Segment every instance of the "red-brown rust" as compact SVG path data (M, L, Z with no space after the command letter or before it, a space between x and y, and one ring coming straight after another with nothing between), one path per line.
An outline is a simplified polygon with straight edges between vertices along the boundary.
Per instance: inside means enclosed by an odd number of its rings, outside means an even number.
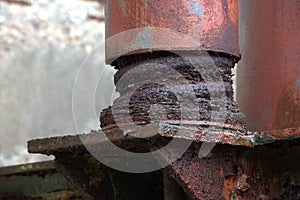
M176 132L169 131L169 128L174 130L180 125L188 127L186 133L183 137L197 141L203 141L203 138L208 137L206 133L209 125L211 132L246 133L244 126L244 115L238 111L236 104L233 101L233 93L231 77L231 69L234 65L235 59L228 57L215 54L208 55L199 53L186 55L187 60L179 55L163 52L149 54L136 56L129 59L127 57L119 59L114 65L120 69L115 75L116 91L120 92L120 97L115 100L112 108L114 115L107 109L101 114L100 119L102 128L115 124L115 120L118 125L125 124L131 125L131 120L140 126L147 124L154 123L155 120L161 123L165 122L165 126L168 131L163 131L162 135L175 137ZM210 66L211 61L215 66L210 74L218 74L220 80L215 82L210 82L204 78L208 70L205 66ZM153 104L159 104L164 109L161 111L155 110L155 119L150 119L150 109ZM198 68L188 61L190 60L196 60ZM212 94L218 94L217 98ZM131 85L136 86L131 89ZM131 113L126 113L127 109ZM211 142L216 141L212 138ZM198 130L200 133L197 137ZM161 68L162 64L165 68ZM186 89L190 86L190 90Z
M150 51L165 50L206 50L226 53L234 56L239 57L238 38L238 1L236 0L138 0L109 0L106 6L106 37L107 39L120 33L134 29L139 28L139 30L124 34L120 37L108 40L106 44L106 57L109 63L113 59L121 55L136 54ZM156 30L148 27L161 28L170 30L174 33ZM182 38L174 38L176 33L181 34Z
M232 197L237 197L235 193L237 189L238 176L240 175L239 165L233 161L229 159L223 158L208 158L202 159L197 156L197 154L191 153L185 153L178 161L174 162L168 170L172 177L182 186L185 191L190 197L190 199L204 199L225 200L229 200L234 198Z
M292 139L297 139L299 144L300 132L300 128L297 129L287 129L272 131L256 133L249 133L246 135L237 135L228 131L220 132L217 134L211 134L216 137L209 138L212 140L208 141L205 137L205 132L200 132L200 131L192 133L198 137L197 143L198 142L204 141L209 142L215 142L223 144L229 144L235 146L240 146L253 147L271 143L275 143L281 141L288 141ZM84 138L85 142L89 145L100 143L105 141L99 139L98 134L102 134L101 131L98 131L83 135L74 135L58 137L39 139L32 140L28 142L28 151L31 153L41 153L51 155L59 151L71 151L75 149L85 151L81 138ZM107 130L103 130L109 139L117 145L121 147L127 149L133 149L137 151L145 151L145 149L151 145L145 145L145 143L141 143L140 139L131 137L130 135L124 135L122 131L115 124L105 128ZM165 137L165 141L160 141L155 138L151 138L149 143L153 144L157 143L157 145L165 145L169 140ZM159 138L161 140L164 138Z
M206 158L198 158L198 151L202 144L193 143L189 150L183 157L176 161L167 169L170 175L184 188L185 192L195 199L242 199L246 200L259 199L299 199L300 195L299 190L299 154L300 150L299 146L300 142L299 138L300 134L299 129L290 130L284 129L281 134L277 131L272 131L259 134L257 135L266 135L267 139L261 138L260 144L265 144L254 148L249 148L227 145L217 145ZM80 161L85 159L84 155L90 155L81 142L80 138L85 138L86 144L96 146L102 142L99 138L99 132L92 132L94 133L78 136L68 136L29 141L29 152L51 154L56 155L56 159L62 159L70 163L68 171L69 173L73 167L77 168ZM133 138L129 136L125 136L112 128L104 131L113 137L112 141L124 149L136 152L147 147L146 143L153 144L156 142L163 144L161 140L167 137L148 139L148 142L143 143L137 138ZM258 139L254 134L248 133L248 135L235 136L248 141L250 143ZM169 154L165 152L161 155L166 161L170 160ZM298 139L292 140L286 140L292 133L294 138L298 135ZM77 155L77 161L69 160ZM275 136L281 137L281 135L285 135L277 141ZM75 173L75 179L80 180L77 173ZM268 138L271 134L272 141ZM89 169L94 169L90 165ZM72 157L66 157L67 154ZM43 146L42 150L39 146ZM79 167L80 171L83 168ZM266 144L273 142L272 144Z
M295 139L300 138L300 127L296 128L290 128L278 130L268 131L260 132L260 135L263 137L265 137L269 135L273 137L274 139L278 140L291 139Z
M257 0L240 0L240 39L242 58L238 68L238 77L237 98L240 110L246 115L247 128L251 131L265 131L288 128L300 127L300 61L299 57L300 47L299 33L300 27L300 1L296 0L267 0L263 1Z

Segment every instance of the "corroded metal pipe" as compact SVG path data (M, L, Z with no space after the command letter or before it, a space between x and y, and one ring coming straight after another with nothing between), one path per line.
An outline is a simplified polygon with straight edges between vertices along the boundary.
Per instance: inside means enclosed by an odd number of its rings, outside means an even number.
M135 133L150 137L158 133L165 138L181 138L193 142L207 142L214 145L215 143L236 144L240 136L246 133L244 115L240 113L233 99L233 93L231 75L231 70L240 58L238 43L238 0L109 0L106 6L106 62L119 69L114 78L116 89L121 95L114 102L112 108L105 109L101 114L100 119L102 130L109 133L116 128L120 128L125 136ZM221 198L229 199L230 192L222 192L222 178L218 178L218 190L208 190L203 192L198 185L213 184L205 179L194 179L195 170L199 170L196 166L206 166L204 161L199 158L195 160L186 153L181 151L186 159L181 159L169 168L168 173L177 175L176 180L192 199L207 199L207 195ZM159 105L160 109L155 110L155 115L151 117L151 109L153 105ZM150 128L132 130L132 126L146 127L153 124ZM164 125L159 129L155 129L155 120ZM161 154L163 160L168 162L169 154ZM199 150L198 146L194 143L191 147ZM232 163L224 161L224 166ZM222 177L216 173L214 178ZM207 168L215 165L209 163ZM208 172L204 177L211 176ZM191 186L189 180L194 182ZM219 159L215 163L219 163Z
M133 120L135 124L143 125L149 123L149 109L152 104L161 104L166 111L168 124L185 117L185 125L189 126L185 132L184 138L199 141L215 142L228 139L232 141L236 140L234 135L238 132L245 132L244 117L238 110L233 100L233 94L231 76L231 69L239 59L238 34L237 0L182 0L178 1L172 0L163 1L153 0L112 0L107 2L106 9L106 62L119 70L115 76L116 91L120 92L120 97L114 102L115 114L120 118L118 123L127 124ZM192 113L195 111L192 100L186 104L185 115L181 113L174 95L168 96L168 91L163 90L164 83L154 84L152 80L164 77L171 86L173 91L181 94L186 93L186 84L181 84L177 74L185 79L187 84L191 87L196 96L193 100L197 102L198 116ZM202 73L213 63L216 71L209 74L219 74L221 83L206 80ZM109 109L101 113L101 127L105 128L115 124L114 120ZM166 65L170 68L159 74L152 66ZM129 76L128 72L145 65L152 65ZM215 111L217 122L212 119L212 109L223 107L222 111ZM211 93L220 94L224 91L222 98L213 99ZM125 84L117 84L124 75L128 77ZM175 136L171 130L160 134L166 136ZM230 135L216 134L212 133L224 130ZM212 128L210 136L206 135L207 126ZM197 134L191 134L190 126L194 126ZM124 116L129 105L130 117ZM200 71L195 70L194 65L200 66ZM143 86L134 90L135 85ZM173 52L181 52L180 56ZM140 78L143 73L148 75ZM170 71L177 71L171 75ZM143 85L147 82L152 84ZM155 118L160 120L159 115ZM130 98L130 103L126 102Z
M219 52L239 57L238 34L238 1L236 0L141 0L108 0L106 7L106 39L112 36L130 30L138 28L143 29L128 35L120 40L109 40L106 46L106 56L108 60L115 58L122 55L142 53L151 51L170 50L203 50ZM165 28L193 38L200 43L196 45L194 41L182 43L169 35L165 35L160 32L154 31L144 27L150 27ZM161 44L166 44L165 40L169 41L168 46ZM141 35L143 38L140 40Z
M120 96L114 103L113 107L117 108L113 114L112 109L106 109L101 114L101 125L103 129L89 134L32 140L28 142L28 150L32 153L41 153L56 156L55 163L56 167L85 197L109 199L165 199L182 197L188 199L214 199L219 200L244 199L299 199L299 155L300 149L299 128L242 134L239 130L243 127L243 118L233 101L230 71L239 57L237 48L230 48L236 43L237 29L229 20L232 13L238 13L234 6L238 2L234 0L192 1L157 1L135 1L116 0L108 2L106 19L108 28L107 41L107 62L119 70L115 76L116 89L120 92ZM163 161L170 164L164 168L164 182L161 171L148 174L127 174L104 166L100 161L95 159L95 150L98 155L104 155L105 159L122 160L125 167L136 165L137 158L132 165L112 148L106 149L108 139L100 137L104 133L117 146L129 152L141 153L161 149L174 140L172 133L176 120L182 116L187 119L188 131L193 124L199 124L198 132L184 135L184 139L178 140L181 144L190 140L192 144L182 156L174 161L171 155L174 151L162 151L155 155L155 161ZM223 79L227 98L218 100L222 107L231 108L221 114L227 124L205 123L209 118L209 110L213 110L207 104L211 99L206 86L213 83L205 81L199 72L195 70L189 60L197 61L196 65L210 67L208 57L212 59ZM130 116L136 124L144 124L150 121L149 112L150 104L160 104L166 111L155 116L158 121L173 119L171 131L145 139L130 136L134 131L121 129L116 124L114 116L119 116L123 123L127 123L126 109L131 111ZM176 40L170 35L165 35L161 32L151 32L149 28L142 28L141 32L131 32L115 39L109 39L124 30L149 25L155 21L162 27L172 28L176 31L181 31L197 39L195 43L183 42L188 40ZM174 95L176 92L184 94L192 92L196 93L200 117L197 121L190 119L191 115L184 116L178 109L179 105ZM216 145L207 158L202 158L202 154L198 153L203 144L198 141L207 141L233 145ZM187 80L187 85L192 86L193 90L184 90L182 79ZM171 52L178 49L184 52L185 58ZM214 128L218 127L222 130L215 134L212 129L208 129L209 124ZM186 102L185 113L191 112L190 102ZM149 158L142 161L146 169L151 163ZM161 71L155 69L160 65L166 65L168 69ZM166 82L170 83L170 92L161 86ZM216 84L212 91L216 93L220 92L220 85ZM266 13L257 13L250 18L256 23L256 17ZM215 29L216 25L225 21L221 30ZM146 131L152 134L157 129L149 127ZM251 1L245 0L243 5L251 5ZM236 30L227 35L220 34L231 30ZM169 72L173 70L179 73L175 76ZM170 23L174 20L181 19L177 24ZM118 84L123 77L126 84ZM154 83L153 79L160 79L162 82ZM204 54L200 51L209 50L209 54ZM203 19L196 16L203 13ZM201 35L207 29L208 35ZM131 99L128 105L125 98ZM191 7L195 14L189 13ZM167 46L163 46L165 40L167 40ZM141 87L133 89L139 83ZM295 31L292 26L288 31ZM288 140L292 135L295 140ZM142 84L147 81L151 84ZM175 9L177 13L171 14ZM288 46L293 44L283 43ZM178 150L179 144L174 150Z
M240 0L240 38L242 59L239 64L237 81L238 85L237 98L241 111L245 113L246 117L247 128L252 131L263 131L279 129L300 127L300 48L299 32L300 28L300 1L294 0L267 0L263 1L257 0Z

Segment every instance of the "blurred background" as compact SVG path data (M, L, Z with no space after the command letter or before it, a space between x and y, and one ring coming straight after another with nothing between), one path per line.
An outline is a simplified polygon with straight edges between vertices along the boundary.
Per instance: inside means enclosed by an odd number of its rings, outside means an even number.
M89 85L89 78L103 72L103 79L100 86L103 91L107 90L107 94L103 94L103 98L98 98L103 108L110 104L110 98L105 98L113 89L112 77L115 71L104 64L104 50L102 45L94 52L95 47L99 46L104 40L104 3L100 1L66 0L0 0L0 138L0 166L4 166L48 159L54 159L50 157L28 154L26 144L28 140L35 138L41 138L58 135L77 134L73 121L72 108L72 89L77 72L86 57L90 57L85 64L89 69L84 82L86 90L82 91L82 102L89 101L85 96L93 87ZM87 129L99 129L99 124L89 124L90 116L83 114L80 120L86 124Z

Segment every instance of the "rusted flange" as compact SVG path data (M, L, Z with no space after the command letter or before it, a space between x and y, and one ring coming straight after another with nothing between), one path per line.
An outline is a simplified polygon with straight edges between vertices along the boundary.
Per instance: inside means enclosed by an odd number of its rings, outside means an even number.
M134 123L138 125L150 124L149 110L152 104L160 104L166 112L158 113L155 120L163 124L161 135L171 137L178 137L198 142L202 141L232 143L237 140L237 135L246 133L244 117L239 111L233 100L233 93L231 77L231 70L240 58L238 43L238 0L232 0L178 0L169 0L165 1L153 0L111 0L106 3L106 62L119 70L115 77L116 90L120 93L120 97L115 101L111 112L110 109L103 111L100 121L102 129L107 129L112 126L122 126L123 131L128 132L133 131L126 126L131 127ZM196 95L190 102L183 101L185 112L181 112L182 107L178 106L178 97L174 93L180 94L185 97L193 93ZM154 79L161 79L170 84L171 91L163 89L165 83L154 83ZM204 75L205 71L211 78L220 73L219 80L207 80ZM183 126L183 136L175 135L179 125ZM158 70L156 67L162 65L168 66L166 70ZM126 84L118 84L121 79L126 79ZM213 98L212 93L217 94L218 98ZM221 133L227 133L227 139ZM187 87L191 87L191 91L187 91ZM131 112L126 116L128 108ZM178 78L178 73L183 79ZM141 86L136 89L135 85Z
M116 91L120 92L120 96L115 100L113 106L103 111L100 117L101 127L106 130L110 127L114 127L118 126L125 131L129 130L134 131L130 127L135 126L139 128L149 124L158 123L161 131L157 132L162 136L182 138L194 141L201 142L205 141L214 143L218 142L234 144L239 135L244 135L246 132L244 119L244 115L240 113L236 105L233 100L233 93L231 75L231 70L237 60L233 57L214 53L188 52L183 56L168 52L156 52L149 54L143 54L121 57L112 64L119 69L115 76ZM160 105L161 109L150 110L153 105ZM177 134L180 128L181 134Z

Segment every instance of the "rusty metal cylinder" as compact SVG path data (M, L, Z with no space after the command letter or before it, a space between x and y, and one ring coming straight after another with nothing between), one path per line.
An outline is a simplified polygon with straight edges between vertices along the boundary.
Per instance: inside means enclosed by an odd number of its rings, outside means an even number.
M238 37L238 0L141 0L108 0L106 7L106 39L110 38L116 34L120 34L133 29L142 28L137 31L133 31L118 39L106 40L106 57L108 62L116 58L121 55L137 54L151 51L168 50L204 50L225 53L239 58ZM186 41L181 42L159 31L147 28L147 27L164 28L192 38L196 41Z
M239 63L237 81L237 98L240 110L246 115L247 128L252 131L264 131L287 128L300 127L300 27L300 0L241 0L239 9L240 17L240 44L242 59Z
M112 108L105 109L101 114L100 119L102 128L117 126L124 130L126 135L128 131L132 132L134 125L142 127L159 122L159 134L163 136L184 138L196 141L207 141L212 143L222 141L227 138L231 141L236 140L235 136L245 132L244 115L240 113L233 99L233 95L231 75L231 70L240 58L238 40L238 0L108 0L106 6L106 62L119 70L114 78L116 90L120 95L114 102ZM179 127L184 129L179 131ZM178 133L183 133L179 137Z

